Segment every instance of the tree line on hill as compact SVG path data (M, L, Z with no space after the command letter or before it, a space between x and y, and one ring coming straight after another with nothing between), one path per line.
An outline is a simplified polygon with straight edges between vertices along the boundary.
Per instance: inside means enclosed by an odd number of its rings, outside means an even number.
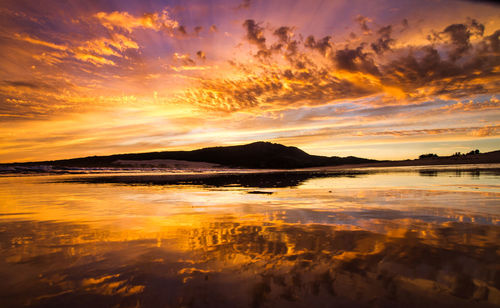
M471 152L465 153L457 152L450 156L453 157L460 157L474 155L480 154L480 151L477 149L473 150L469 151ZM441 157L436 154L432 153L427 153L429 154L423 154L419 156L419 159L438 158Z

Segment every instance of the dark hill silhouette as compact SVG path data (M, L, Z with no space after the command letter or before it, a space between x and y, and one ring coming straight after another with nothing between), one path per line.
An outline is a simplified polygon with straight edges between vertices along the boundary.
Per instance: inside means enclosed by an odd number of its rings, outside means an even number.
M424 155L420 159L392 161L386 160L380 161L355 157L331 157L311 155L295 147L267 142L254 142L247 145L210 147L191 151L170 151L111 155L107 156L93 156L62 160L0 164L6 170L0 170L0 173L11 172L53 172L57 169L62 172L67 168L82 167L99 167L114 168L131 167L135 168L140 167L144 162L146 167L153 167L156 162L169 162L165 165L175 168L187 168L196 169L210 168L214 166L202 166L213 164L229 167L238 168L263 169L293 169L319 167L380 167L403 166L436 165L471 164L500 163L500 151L481 153L455 154L450 156ZM51 165L54 169L46 167ZM180 167L176 166L180 163Z
M212 163L230 167L277 169L289 169L313 167L328 166L334 166L346 164L359 164L363 163L376 162L375 160L366 159L355 157L331 157L311 155L303 151L296 147L286 146L268 142L257 142L244 145L220 147L212 147L189 151L170 151L114 155L104 156L94 156L72 159L14 164L27 166L40 165L49 165L61 167L117 167L116 161L162 160L162 159Z

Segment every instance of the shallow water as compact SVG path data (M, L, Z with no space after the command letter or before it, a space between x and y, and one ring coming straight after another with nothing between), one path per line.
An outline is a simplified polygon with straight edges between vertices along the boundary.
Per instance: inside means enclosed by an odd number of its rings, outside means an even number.
M365 169L329 172L226 174L182 174L154 173L41 175L3 175L0 181L0 307L304 307L470 307L492 307L500 305L500 166L448 166L448 167Z

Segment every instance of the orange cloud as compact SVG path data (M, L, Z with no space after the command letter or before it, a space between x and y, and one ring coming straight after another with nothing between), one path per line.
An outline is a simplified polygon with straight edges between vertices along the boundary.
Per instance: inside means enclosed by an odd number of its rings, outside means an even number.
M182 65L180 66L169 66L171 69L177 72L186 71L199 71L208 70L212 69L212 66L194 66L196 65L190 66L186 65Z
M64 51L68 50L68 47L64 46L65 45L60 45L49 42L44 41L36 38L33 38L27 35L23 35L15 33L15 37L18 39L33 44L51 48L52 49Z
M496 136L500 134L500 126L485 126L483 127L471 130L468 134L468 135L477 137Z
M95 14L95 17L100 21L102 25L109 29L113 30L117 28L126 29L129 33L138 28L147 29L152 29L158 31L165 31L170 32L179 27L179 23L170 17L167 9L162 10L164 11L144 14L141 16L134 16L126 12L121 12L115 11L110 13L102 12Z
M68 56L66 53L56 52L52 52L46 53L48 52L44 52L40 54L34 54L32 57L36 60L45 64L49 65L53 65L57 64L62 63L64 58Z
M481 102L476 102L472 101L466 102L459 102L455 104L450 105L441 107L440 110L448 112L461 112L476 111L480 111L492 109L500 109L500 100L494 97L489 100Z
M113 56L122 57L121 53L127 49L138 49L139 47L137 43L131 39L123 35L119 34L112 34L112 38L101 38L89 41L86 42L77 48L79 51L106 56Z
M105 65L103 64L112 65L117 65L111 60L107 59L103 57L88 53L85 53L75 52L75 57L76 59L84 61L89 62L98 66Z
M24 35L16 34L15 37L19 40L27 42L36 45L47 47L54 50L44 52L40 54L34 54L33 58L41 62L51 65L62 63L66 59L73 58L100 66L105 64L108 65L116 65L115 62L104 57L108 56L123 57L122 52L128 49L138 49L139 47L137 43L124 35L118 33L114 34L112 33L110 38L99 38L81 43L75 42L76 43L74 47L70 47L63 45L59 45L34 38Z

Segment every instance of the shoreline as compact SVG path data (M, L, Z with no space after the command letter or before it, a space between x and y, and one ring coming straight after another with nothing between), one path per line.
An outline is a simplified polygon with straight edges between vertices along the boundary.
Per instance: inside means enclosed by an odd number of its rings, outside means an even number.
M154 168L130 167L65 167L41 165L27 166L10 166L4 169L0 165L0 176L20 175L96 175L125 176L135 174L134 176L140 176L159 175L172 177L179 176L205 177L215 175L230 175L232 176L254 174L309 174L314 173L336 175L344 175L370 172L392 172L401 171L401 172L425 170L452 171L468 171L484 169L500 169L500 162L470 162L448 163L437 162L433 163L421 163L417 161L403 161L401 162L384 162L378 163L356 164L289 169L264 169L234 168L221 166L202 168L191 168L186 165L181 168L168 168L158 167Z

